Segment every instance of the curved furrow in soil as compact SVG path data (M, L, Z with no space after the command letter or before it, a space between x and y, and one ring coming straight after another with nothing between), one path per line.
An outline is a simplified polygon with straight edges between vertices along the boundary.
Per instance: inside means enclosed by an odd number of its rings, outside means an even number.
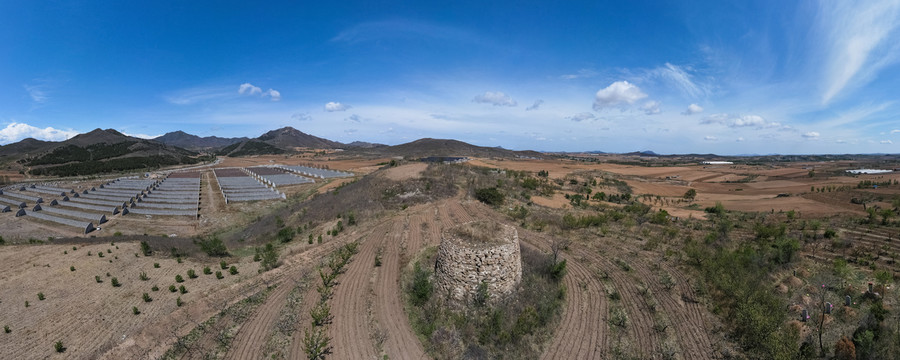
M447 206L454 219L459 223L463 223L473 221L474 219L466 209L461 204L459 200L455 199L448 201Z
M545 348L542 358L547 359L567 358L580 359L590 359L605 358L607 353L608 331L606 317L609 305L604 293L602 286L588 269L579 262L573 260L570 256L562 255L567 261L567 273L564 279L567 291L565 304L559 324L555 331L554 335Z
M186 306L161 314L160 319L142 329L124 342L120 343L116 347L104 352L101 358L111 359L134 358L158 358L174 343L176 335L183 336L192 330L199 324L231 305L259 291L268 285L277 284L285 286L294 282L281 283L288 279L292 279L302 276L304 270L310 267L325 254L329 253L342 243L341 241L331 241L322 245L309 248L305 251L284 259L282 266L259 275L237 275L238 277L246 276L243 282L221 286L214 291L192 292L181 296L185 300ZM256 273L255 268L249 269L247 264L238 264L241 272ZM162 283L160 293L177 295L167 292L168 283ZM225 271L225 280L230 277ZM174 300L167 300L174 304ZM275 309L276 313L281 309Z
M681 290L677 284L686 281L678 271L670 267L664 267L665 263L661 260L657 262L652 262L658 254L643 251L639 256L632 256L629 261L641 285L650 290L646 295L642 295L641 304L645 310L655 318L664 318L668 320L654 321L652 330L656 333L677 341L678 348L668 350L682 353L686 358L697 359L705 359L710 357L713 352L710 340L706 331L706 325L703 317L702 308L697 304L686 304L681 298ZM660 280L663 271L670 274L677 283L671 290L666 290ZM662 355L665 348L653 348L653 355ZM656 303L656 308L652 309L648 303ZM669 327L662 330L665 325Z
M333 352L331 356L339 359L362 358L374 358L377 354L376 349L370 338L367 317L367 298L371 285L370 281L376 250L383 240L384 236L391 228L391 222L386 222L377 226L368 237L363 240L359 246L359 251L346 267L346 272L338 276L333 298L329 302L333 319L327 330L328 335L332 340Z
M607 273L615 289L620 294L621 298L614 306L623 307L627 315L627 322L626 329L631 341L628 348L621 349L626 353L646 357L661 345L660 335L653 330L654 319L646 308L643 296L638 289L636 277L632 271L625 271L612 261L604 257L595 255L591 252L576 248L579 253L584 256L586 262L598 265L602 263L604 268L609 269ZM633 268L631 257L627 263Z
M666 313L677 313L683 315L683 321L670 321L670 325L675 325L675 334L678 338L680 347L685 358L700 359L712 359L714 352L713 342L709 333L710 327L706 320L707 312L703 304L692 300L696 297L687 277L675 268L663 263L661 268L670 274L676 282L673 288L667 291L670 304L664 306Z
M285 283L282 283L266 297L265 303L255 310L254 314L246 321L242 324L231 345L225 357L227 359L248 359L255 358L262 354L262 350L266 341L266 337L269 333L269 329L273 326L281 309L286 305L287 296L290 292L292 287Z
M403 307L402 290L400 284L400 275L401 269L399 245L403 236L403 219L398 219L393 225L385 240L379 242L383 248L382 266L378 270L375 286L375 318L380 329L386 336L383 345L384 352L391 359L422 359L427 357L418 339L414 334Z

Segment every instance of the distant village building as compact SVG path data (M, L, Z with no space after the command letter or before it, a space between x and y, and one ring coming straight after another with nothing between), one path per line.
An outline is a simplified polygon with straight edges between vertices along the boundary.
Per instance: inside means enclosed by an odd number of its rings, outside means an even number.
M730 161L704 161L700 163L704 165L731 165L734 163Z

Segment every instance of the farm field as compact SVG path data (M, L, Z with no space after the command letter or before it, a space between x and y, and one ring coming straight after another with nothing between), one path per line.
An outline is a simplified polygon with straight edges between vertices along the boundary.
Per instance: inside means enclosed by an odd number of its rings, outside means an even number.
M549 255L560 238L569 239L559 258L566 261L565 298L547 333L527 340L543 358L611 358L615 357L709 359L740 350L741 345L726 337L730 325L711 310L717 300L703 286L688 245L715 227L719 217L704 208L722 206L739 225L732 232L733 239L752 238L755 224L786 223L785 233L800 240L797 259L772 276L770 291L794 305L783 316L785 325L812 301L798 294L821 271L840 259L856 269L845 279L861 290L879 269L897 272L897 228L847 221L847 216L863 219L868 213L850 200L866 198L865 207L889 208L896 186L858 187L860 180L893 184L894 174L845 176L833 171L811 177L803 164L787 164L782 170L757 167L684 165L655 168L564 160L505 160L482 158L459 165L429 165L413 162L340 179L276 187L287 199L226 203L218 177L237 176L254 181L255 177L232 165L257 166L272 159L217 164L216 170L202 169L168 178L177 193L198 188L198 216L109 214L101 230L83 235L74 229L57 230L55 224L2 215L10 231L31 234L53 230L53 238L32 236L30 243L4 233L7 244L0 247L0 261L7 266L0 273L0 322L11 327L0 347L0 353L19 358L164 358L197 359L213 354L218 358L239 359L257 357L304 358L308 349L305 337L320 295L319 272L328 258L349 244L357 244L357 251L336 278L333 293L326 299L331 314L324 333L330 341L328 358L380 357L414 359L438 356L431 339L425 341L407 314L411 261L439 246L445 230L478 219L490 219L516 227L521 247ZM663 209L672 217L659 222L631 214L634 205L588 199L578 205L570 200L585 188L615 196L627 193L651 215ZM365 206L321 209L339 217L322 218L313 205L333 198L339 205L362 194L383 203L377 211L364 210L376 202L360 199ZM502 183L508 203L499 207L483 203L465 183L474 187ZM607 220L597 227L565 226L563 215L586 216L623 213L624 220ZM225 257L206 256L192 244L213 235L225 239L231 254ZM542 171L549 173L543 183L556 189L548 196L536 190L524 198L518 177L531 177ZM276 244L278 266L267 271L253 254L270 242ZM116 196L108 179L55 185L84 191L104 185L105 196ZM377 165L377 159L326 162L334 169L352 171ZM452 183L453 195L430 196L440 181ZM168 205L161 189L146 196ZM284 171L257 167L255 173L281 175ZM518 205L529 209L523 218L510 212ZM151 243L153 254L144 256L140 241ZM66 352L57 354L52 345L61 340ZM810 334L809 324L797 324L801 334ZM689 189L697 190L695 199L683 199ZM843 329L851 329L852 318L840 321ZM828 333L828 341L837 341L837 333ZM228 270L232 264L239 270L234 276Z

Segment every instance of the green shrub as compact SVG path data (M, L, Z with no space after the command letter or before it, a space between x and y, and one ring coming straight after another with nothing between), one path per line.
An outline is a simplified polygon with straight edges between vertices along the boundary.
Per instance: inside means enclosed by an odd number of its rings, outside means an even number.
M303 339L304 351L308 359L324 359L326 355L331 352L331 348L330 344L331 338L327 336L325 329L321 327L313 327L310 329L304 330L304 337Z
M155 292L159 290L158 286L155 285L150 289Z
M204 267L203 272L205 275L209 275L212 274L211 268L207 266L208 267Z
M137 307L135 306L133 306L132 311L134 315L139 315L141 313Z
M104 254L103 252L99 252L97 253L99 258L104 258Z
M323 326L330 323L332 319L332 315L330 313L330 306L325 302L319 302L315 307L310 310L310 315L312 319L312 326Z
M295 235L295 231L293 227L285 227L280 230L277 234L277 238L280 242L285 243L289 242L293 239Z
M160 268L160 264L158 263L154 263L153 266L155 268Z
M412 284L410 293L413 305L418 306L424 305L429 299L433 291L433 285L430 279L430 273L427 269L423 269L417 261L414 266Z
M115 237L121 237L123 235L120 231L116 231L113 235Z
M115 276L111 279L111 283L113 287L117 287L121 286L121 285Z
M177 291L177 287L174 285L170 285L168 289L169 289L170 292L174 292L173 293Z
M222 260L219 264L221 269L223 270L227 269L228 265L227 265L226 261Z
M565 276L566 272L566 264L567 266L566 260L562 260L550 266L549 273L552 279L559 281Z
M181 297L177 297L176 301L176 305L179 307L181 307L183 305L183 301L182 301Z
M232 265L229 270L229 273L232 275L237 275L238 273L238 269L234 266Z
M25 306L26 308L30 307L30 305L29 301L26 300L25 302Z
M41 292L40 291L37 295L38 299L41 301L45 300L45 295Z
M195 270L191 269L190 268L187 272L187 274L190 279L194 279L198 277L197 276L195 272Z
M76 270L74 266L70 266L70 271L74 272Z
M217 279L222 279L224 277L221 271L217 271L216 270L215 275Z
M97 283L101 283L103 282L100 276L98 275L95 276L95 280Z
M495 187L489 188L483 188L475 190L475 198L480 201L486 204L491 205L501 205L504 201L505 196Z
M152 299L149 294L145 292L146 293L143 293L142 297L144 301L145 302L151 302L152 300Z
M199 241L198 244L202 251L203 251L208 255L212 257L223 257L229 255L227 248L222 240L215 236L211 238Z
M179 286L179 289L178 289L181 294L186 294L188 291L184 285Z
M184 281L183 277L179 274L178 273L175 277L175 281L178 283L180 283L184 282Z
M4 332L7 333L11 333L11 330L8 325L5 325L4 328Z
M144 272L141 272L139 276L139 279L143 281L145 281L149 280L149 279L148 275Z
M144 256L150 256L152 253L152 251L149 245L146 241L141 241L140 244L141 251Z
M313 236L314 235L310 234L308 236L308 244L313 244Z
M62 341L57 341L54 345L54 349L57 353L61 353L66 351L66 347L63 345Z
M318 244L322 244L322 235L318 235L317 242Z

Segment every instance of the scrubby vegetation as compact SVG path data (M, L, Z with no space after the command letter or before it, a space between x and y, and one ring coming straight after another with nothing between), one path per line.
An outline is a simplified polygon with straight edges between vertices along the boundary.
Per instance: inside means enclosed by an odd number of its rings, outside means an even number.
M468 358L538 358L540 354L538 345L549 337L559 316L566 294L566 288L561 282L561 274L553 275L554 264L551 256L523 245L522 250L523 273L520 290L509 298L489 305L487 300L486 283L482 285L480 293L464 309L453 310L446 305L441 294L434 293L431 270L434 259L434 250L428 251L418 262L414 262L404 284L411 324L423 342L429 355L439 359Z

